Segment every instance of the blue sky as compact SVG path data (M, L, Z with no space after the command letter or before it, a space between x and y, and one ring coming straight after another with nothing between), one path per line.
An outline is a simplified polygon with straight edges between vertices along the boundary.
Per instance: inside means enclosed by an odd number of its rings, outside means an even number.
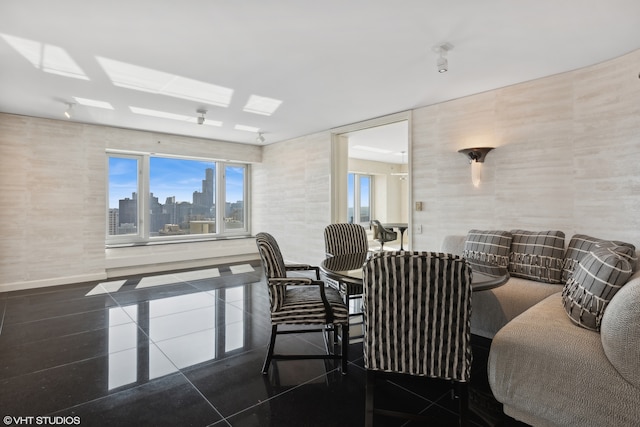
M150 190L162 205L168 197L176 196L176 202L192 202L193 191L202 191L202 181L206 178L205 169L210 168L215 170L216 164L212 162L154 157L150 158ZM118 208L118 201L127 197L131 198L132 193L137 191L137 160L132 158L109 157L109 208ZM233 202L243 199L243 174L245 169L241 167L226 166L227 200Z

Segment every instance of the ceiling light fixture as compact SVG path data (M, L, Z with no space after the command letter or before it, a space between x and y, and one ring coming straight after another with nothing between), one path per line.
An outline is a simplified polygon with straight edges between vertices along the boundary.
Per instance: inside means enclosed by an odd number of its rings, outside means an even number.
M67 119L71 119L72 115L72 111L75 104L73 103L66 103L67 107L68 106L64 114Z
M258 134L256 138L256 142L260 144L261 143L263 143L267 140L264 137L262 132L258 132Z
M200 125L204 124L205 120L205 119L204 115L208 112L207 111L206 109L198 109L197 112L201 116L197 117L197 121L198 125Z
M448 51L452 50L454 46L448 42L432 47L433 51L439 55L436 62L437 66L438 73L444 73L448 71L448 61L446 57Z

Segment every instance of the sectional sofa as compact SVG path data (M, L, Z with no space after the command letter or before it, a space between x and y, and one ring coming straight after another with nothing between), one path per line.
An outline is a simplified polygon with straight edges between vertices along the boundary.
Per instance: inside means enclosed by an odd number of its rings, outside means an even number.
M506 284L498 288L474 293L472 299L473 311L471 321L472 333L492 340L488 366L489 381L495 398L502 403L506 414L516 419L535 426L640 426L640 272L635 271L639 253L631 244L575 234L565 247L565 235L560 231L535 232L523 230L472 230L465 236L446 236L440 250L463 255L468 258L495 262L507 266L511 276Z

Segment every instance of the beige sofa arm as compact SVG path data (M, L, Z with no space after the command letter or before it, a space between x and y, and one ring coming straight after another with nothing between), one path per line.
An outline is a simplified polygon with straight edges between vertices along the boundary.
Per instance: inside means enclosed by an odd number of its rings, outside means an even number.
M444 237L441 247L441 252L446 253L462 256L464 252L466 239L466 235L448 235Z
M636 387L640 389L640 271L637 271L630 279L614 296L604 312L601 325L601 339L605 354L611 363L623 378Z

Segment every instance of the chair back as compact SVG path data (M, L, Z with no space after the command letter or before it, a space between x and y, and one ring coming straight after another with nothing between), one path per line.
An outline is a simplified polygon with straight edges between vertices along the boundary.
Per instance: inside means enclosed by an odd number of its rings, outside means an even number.
M397 233L384 227L379 220L372 220L371 222L374 228L374 239L381 241L394 241L397 237Z
M256 235L256 242L260 256L262 261L263 267L267 280L273 278L282 278L286 277L286 270L284 261L279 247L274 237L267 233L261 232Z
M465 260L455 255L431 252L382 252L373 254L364 267L363 275L364 295L364 362L367 369L467 382L470 378L471 360L470 329L471 301L471 271Z
M324 230L325 252L327 256L332 256L353 253L367 252L369 248L368 243L368 239L365 228L358 224L348 223L329 224Z

